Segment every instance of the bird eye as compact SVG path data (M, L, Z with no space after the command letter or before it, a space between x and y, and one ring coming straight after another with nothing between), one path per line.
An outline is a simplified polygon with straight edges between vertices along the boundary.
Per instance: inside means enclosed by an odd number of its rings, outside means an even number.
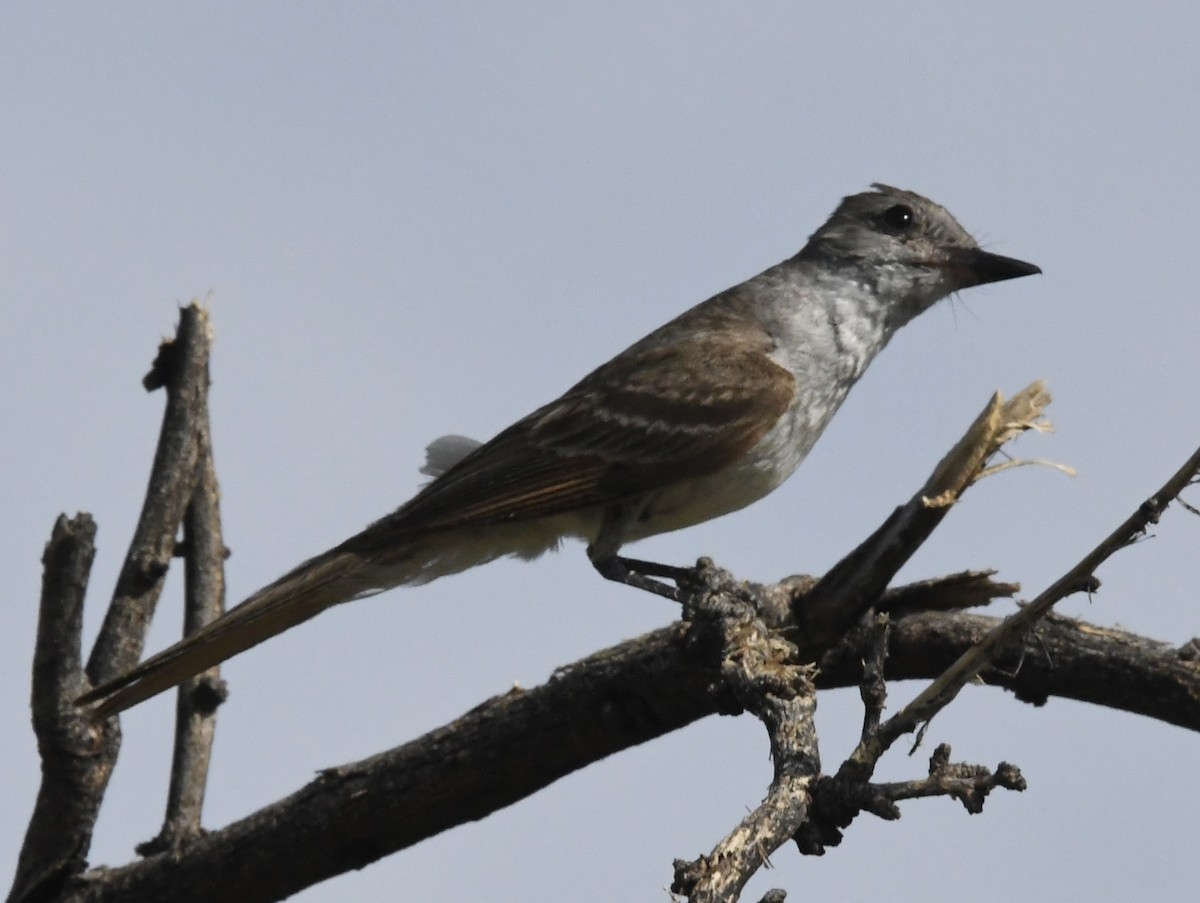
M883 217L884 222L890 227L897 230L903 230L908 228L915 222L915 214L913 210L910 206L902 204L898 204L889 208L884 212Z

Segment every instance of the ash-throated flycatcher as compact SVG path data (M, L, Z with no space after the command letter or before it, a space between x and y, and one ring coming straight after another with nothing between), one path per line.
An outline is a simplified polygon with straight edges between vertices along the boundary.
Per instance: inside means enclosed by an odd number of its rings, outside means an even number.
M972 286L1039 273L1033 264L985 252L946 210L920 195L877 184L871 191L847 197L797 255L687 311L593 371L558 398L482 444L460 437L444 437L430 445L425 472L434 477L413 499L342 544L303 563L194 634L79 698L98 719L117 713L330 607L402 584L421 584L510 554L532 560L568 537L583 538L593 565L604 577L672 596L674 591L655 577L678 575L681 571L617 556L625 543L699 523L740 509L771 492L797 468L868 364L900 327L947 295Z

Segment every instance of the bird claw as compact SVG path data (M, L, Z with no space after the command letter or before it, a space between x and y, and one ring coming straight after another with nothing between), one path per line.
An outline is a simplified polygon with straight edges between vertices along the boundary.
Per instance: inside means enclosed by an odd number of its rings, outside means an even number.
M609 558L593 561L594 565L599 573L606 578L677 602L682 601L686 584L695 583L695 570L636 559L614 556ZM663 580L673 581L676 585L672 586Z

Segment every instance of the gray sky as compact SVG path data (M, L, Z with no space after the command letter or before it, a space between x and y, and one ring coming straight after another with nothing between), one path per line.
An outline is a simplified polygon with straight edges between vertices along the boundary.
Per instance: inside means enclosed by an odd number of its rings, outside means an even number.
M1198 150L1200 9L1194 4L947 3L605 4L588 13L560 3L4 4L0 9L0 341L2 628L2 874L10 876L39 775L26 701L42 548L57 512L92 511L101 529L86 624L94 635L138 511L163 403L138 385L182 301L209 295L217 332L211 401L233 601L396 506L417 488L424 444L444 432L488 437L675 313L795 252L841 197L881 179L943 202L989 249L1038 262L1046 275L971 291L908 326L867 375L798 475L768 500L718 522L642 543L636 554L682 564L707 553L745 578L823 571L911 494L996 388L1011 394L1036 377L1049 381L1056 435L1023 440L1018 450L1077 466L1078 478L1026 467L974 488L903 574L907 579L990 566L1034 595L1134 509L1196 447ZM1115 899L1190 899L1200 875L1195 845L1197 738L1177 728L1058 700L1033 710L994 690L973 688L933 723L926 751L885 760L886 779L919 775L934 743L951 742L957 759L1018 762L1031 788L993 797L979 817L944 799L909 802L898 825L860 818L841 847L816 860L782 849L745 897L778 885L812 900L907 896L936 901ZM205 824L216 828L300 786L317 771L405 741L514 684L536 685L558 665L671 620L672 606L596 578L578 545L531 565L510 562L337 609L227 665L233 698L222 708ZM564 779L533 799L294 899L405 899L664 900L673 858L706 852L761 796L771 775L764 730L750 718L710 720ZM1173 510L1148 540L1102 569L1099 595L1068 600L1061 610L1180 644L1200 631L1192 584L1200 521ZM124 716L125 742L91 859L119 865L159 827L169 758L171 699L162 697ZM852 747L861 711L851 690L820 698L823 758L833 768ZM178 632L180 588L172 576L150 644L161 648ZM895 686L896 705L918 687Z

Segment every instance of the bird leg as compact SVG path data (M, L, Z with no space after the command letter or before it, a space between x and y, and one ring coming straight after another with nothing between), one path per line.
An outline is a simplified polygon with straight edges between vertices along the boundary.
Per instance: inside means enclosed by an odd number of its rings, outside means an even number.
M695 580L696 572L695 567L683 567L665 564L651 561L620 556L616 559L629 570L645 576L664 578L681 585L684 581Z
M611 555L603 558L591 557L593 565L600 574L607 579L667 598L680 603L681 590L679 586L672 586L655 577L664 577L678 582L693 572L689 569L669 566L656 563Z
M587 553L596 570L605 578L679 602L684 582L694 577L694 569L676 567L643 560L620 557L618 553L628 527L638 517L641 508L627 504L612 505L605 512L596 540L588 546ZM677 586L668 585L663 579L673 581Z

